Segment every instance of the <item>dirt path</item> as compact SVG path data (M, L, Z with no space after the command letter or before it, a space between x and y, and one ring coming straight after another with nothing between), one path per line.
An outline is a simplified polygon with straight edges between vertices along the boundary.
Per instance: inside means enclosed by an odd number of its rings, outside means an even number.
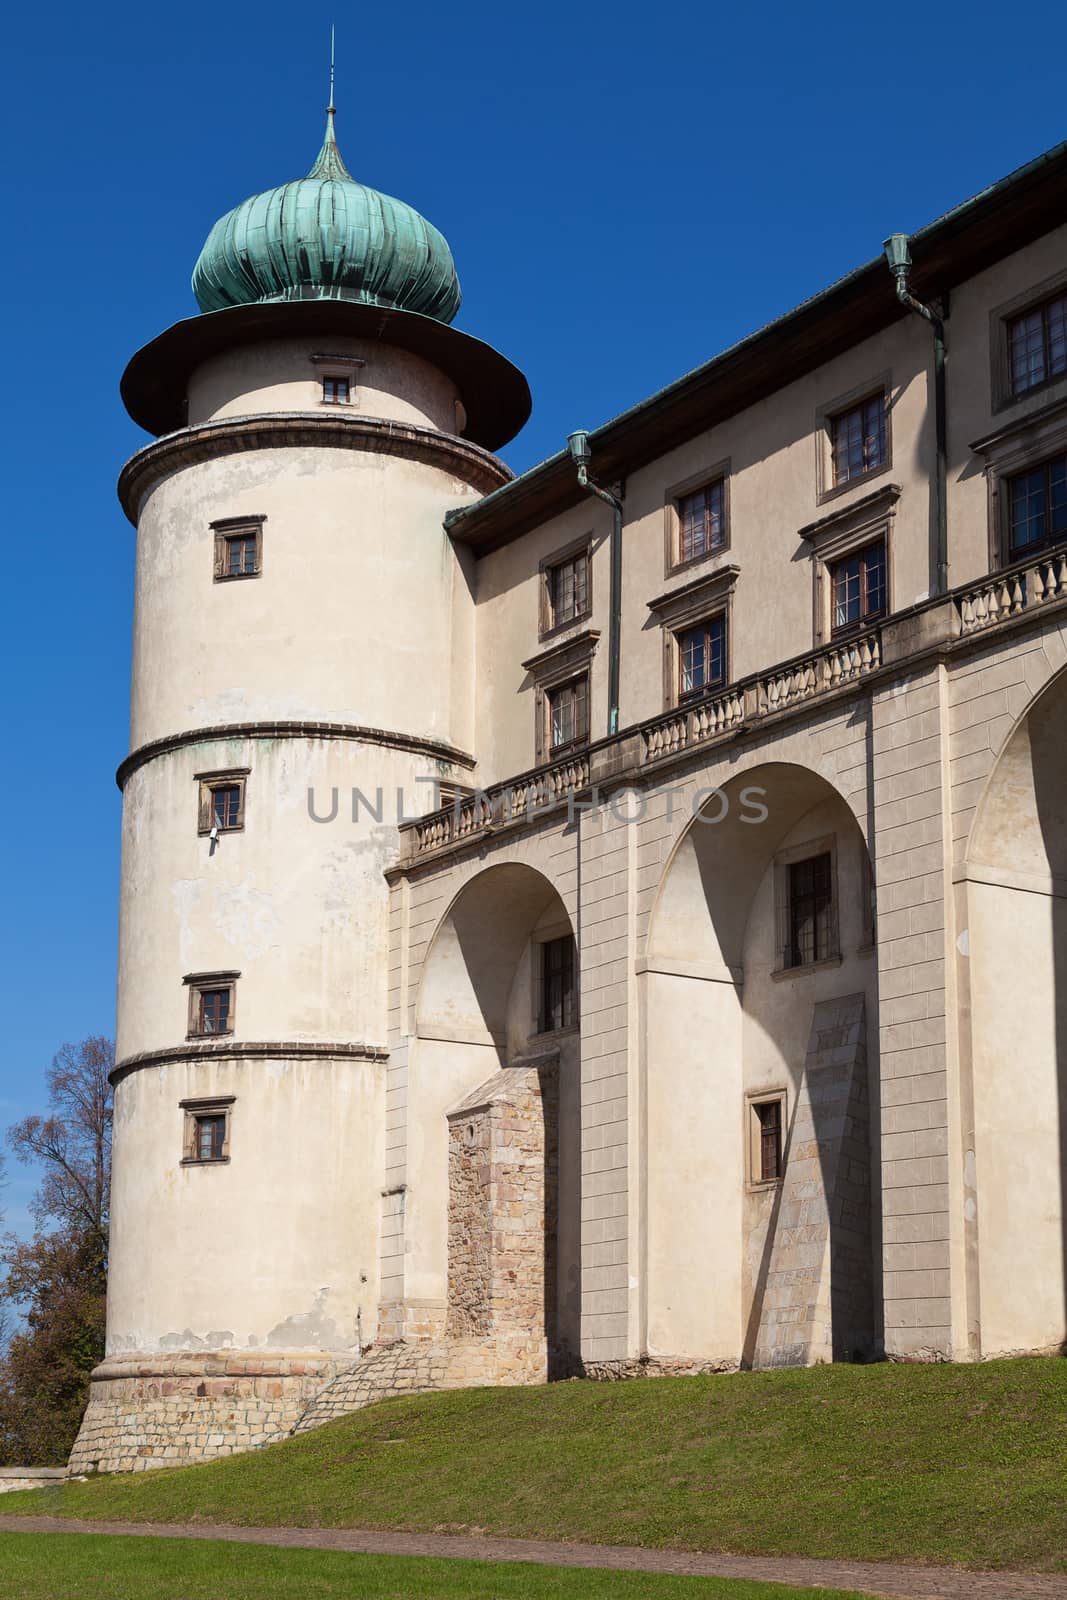
M833 1589L858 1590L896 1600L1067 1600L1067 1576L1001 1572L978 1572L883 1563L834 1561L817 1559L719 1555L679 1551L500 1538L378 1531L109 1522L35 1516L2 1516L0 1532L66 1532L209 1539L368 1554L441 1557L738 1578Z

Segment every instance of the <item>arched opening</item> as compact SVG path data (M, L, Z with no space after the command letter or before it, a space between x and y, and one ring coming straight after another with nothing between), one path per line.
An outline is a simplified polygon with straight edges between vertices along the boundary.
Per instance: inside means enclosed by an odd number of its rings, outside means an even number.
M494 1328L517 1338L525 1325L546 1339L549 1376L571 1369L578 1356L580 1297L580 1034L577 951L571 920L555 887L542 874L520 863L490 867L469 881L446 912L431 941L418 993L409 1116L409 1165L420 1181L412 1186L410 1292L447 1302L446 1332L465 1337ZM533 1233L539 1235L540 1267L533 1259ZM509 1231L515 1236L508 1251L501 1245Z
M732 778L691 822L667 868L651 921L645 974L647 1162L647 1345L650 1354L767 1367L869 1357L881 1349L878 1018L872 882L866 844L851 809L827 781L812 771L785 763L764 765Z
M968 843L960 937L961 1011L969 988L971 1079L974 1117L973 1167L968 1172L968 1220L976 1225L978 1294L975 1335L980 1355L1058 1348L1067 1337L1067 1283L1065 1230L1067 1165L1067 675L1061 674L1042 692L1010 735L984 791Z

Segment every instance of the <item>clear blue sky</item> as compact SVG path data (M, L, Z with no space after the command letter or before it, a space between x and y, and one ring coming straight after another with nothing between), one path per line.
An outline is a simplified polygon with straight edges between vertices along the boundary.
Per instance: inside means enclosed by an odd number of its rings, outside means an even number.
M4 1024L0 1056L0 1128L42 1103L42 1071L61 1042L112 1030L120 804L112 773L126 750L133 537L114 496L117 468L144 440L119 404L118 379L132 351L193 309L188 275L211 222L245 196L306 172L321 141L331 15L338 29L338 137L356 177L414 204L450 239L465 296L457 324L498 346L530 376L534 419L504 455L519 470L555 451L574 426L594 427L873 255L891 230L911 231L1065 137L1066 13L1053 3L1000 6L946 0L905 24L899 8L856 4L756 5L489 3L224 7L57 4L16 6L5 23L3 292L5 748L9 778L2 786ZM15 1168L5 1197L9 1223L24 1229L28 1179Z

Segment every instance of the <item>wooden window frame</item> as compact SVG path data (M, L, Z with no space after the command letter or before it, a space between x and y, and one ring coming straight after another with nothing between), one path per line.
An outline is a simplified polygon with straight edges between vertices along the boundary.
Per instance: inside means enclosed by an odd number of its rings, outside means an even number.
M218 828L219 834L244 831L245 825L246 787L250 768L237 768L194 774L198 785L198 836L210 836L215 828L213 798L215 791L225 788L237 788L239 792L238 820L233 824Z
M648 609L662 630L663 698L665 710L677 709L680 704L692 705L723 692L733 680L733 600L740 569L736 564L728 564L648 602ZM701 693L688 696L683 703L679 697L681 684L679 635L720 616L725 620L725 676L723 682Z
M795 978L842 964L838 864L838 841L835 833L806 841L775 854L773 866L775 913L775 955L772 976L777 979ZM802 862L822 856L830 856L830 948L827 954L812 961L794 965L790 963L792 923L791 868Z
M1053 375L1042 382L1017 393L1012 386L1010 350L1010 328L1012 323L1067 293L1067 271L1060 271L992 309L989 315L990 377L991 411L995 415L1010 408L1023 407L1036 398L1040 406L1046 404L1055 392L1067 393L1067 373Z
M188 991L187 1039L208 1040L230 1037L235 1032L236 991L237 981L240 976L238 971L229 970L216 972L187 974L182 980ZM203 1026L203 998L207 993L228 991L227 1028L219 1030L206 1031Z
M815 439L816 449L816 502L820 505L854 491L891 469L893 460L893 390L891 373L885 372L819 406L816 413ZM885 429L885 453L883 461L840 483L834 481L833 456L833 429L839 420L867 402L878 397L882 399Z
M888 548L884 533L856 549L837 556L827 567L830 609L830 636L832 640L842 640L858 635L888 616ZM836 622L837 601L836 594L838 568L851 561L860 561L860 614L857 620L840 624ZM876 610L867 611L866 557L877 548L881 551L882 581L882 605Z
M676 706L690 706L722 692L729 683L729 618L728 609L724 607L674 631L674 658L677 677L674 692ZM717 625L722 625L722 676L714 681L707 681L696 689L684 690L682 684L684 665L683 638L699 630L703 632L705 644L705 668L706 672L711 635L710 630Z
M538 1006L535 1029L539 1035L556 1035L577 1029L580 1023L580 995L577 944L571 929L549 932L536 940L537 960L537 984ZM569 945L569 970L570 982L568 1018L568 998L564 992L561 996L561 1013L563 1019L558 1026L549 1021L548 985L551 974L548 969L549 951L554 946ZM567 968L565 963L560 971L564 976Z
M545 724L544 739L545 759L550 762L564 758L575 751L587 747L590 741L591 716L590 711L590 691L591 687L589 670L585 669L577 672L559 682L545 686L543 698ZM557 744L553 742L552 729L554 697L578 685L584 685L585 715L585 729L567 741Z
M213 575L215 582L234 582L258 577L262 574L263 554L263 525L267 519L265 514L216 520L210 524L214 537ZM229 543L232 539L253 537L255 549L255 561L254 570L250 572L231 573L228 569L228 559Z
M1011 473L1005 474L1001 480L1004 527L1004 551L1005 565L1010 566L1028 561L1062 545L1067 541L1067 529L1056 535L1047 533L1043 539L1032 541L1018 550L1012 548L1012 485L1021 478L1041 473L1044 477L1045 511L1047 521L1051 507L1051 469L1062 464L1067 473L1067 446L1064 449Z
M997 571L1023 563L1063 544L1063 540L1030 547L1018 556L1013 556L1010 544L1010 492L1007 486L1010 480L1067 453L1067 389L1066 385L1062 396L1015 420L1004 424L993 433L971 443L970 450L985 459L988 513L988 562L990 571Z
M539 565L539 613L538 636L541 641L556 636L586 620L593 614L593 590L592 535L586 535L546 557ZM584 557L586 569L584 608L564 620L557 620L554 612L552 594L553 574L561 568Z
M730 459L726 458L670 486L665 490L664 509L664 576L669 577L679 572L687 571L721 556L731 548L731 520ZM697 555L683 559L681 553L681 502L689 496L716 485L721 483L723 500L722 506L723 538L721 543Z
M773 1191L781 1186L785 1178L788 1132L788 1092L784 1087L762 1091L750 1091L745 1098L745 1131L747 1188L752 1191ZM763 1123L760 1110L772 1106L778 1109L778 1171L774 1177L765 1177L762 1156Z
M873 627L892 614L895 604L894 564L896 508L902 493L900 484L890 483L881 486L867 495L831 512L799 530L798 537L810 553L812 576L813 643L815 647L862 633L867 626ZM881 616L847 632L835 632L833 625L833 603L831 569L840 561L854 556L880 540L885 544L886 592L885 609Z
M588 628L573 636L566 636L546 650L522 663L534 691L534 719L535 766L548 765L586 747L590 741L592 724L593 659L600 637L600 631ZM552 692L580 676L587 678L589 733L584 739L554 750L551 745L550 710L549 697Z
M181 1165L201 1167L225 1165L230 1159L231 1113L236 1096L231 1095L206 1098L180 1100L179 1105L184 1114ZM224 1126L221 1152L218 1156L204 1157L199 1155L198 1126L202 1118L223 1118Z

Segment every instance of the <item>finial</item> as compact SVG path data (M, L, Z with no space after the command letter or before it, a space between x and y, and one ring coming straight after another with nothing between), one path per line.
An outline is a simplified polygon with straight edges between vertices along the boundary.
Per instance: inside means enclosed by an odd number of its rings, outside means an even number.
M325 137L323 144L308 177L322 179L355 181L342 160L336 141L334 121L336 108L334 102L335 56L335 26L331 24L330 71L330 90Z

